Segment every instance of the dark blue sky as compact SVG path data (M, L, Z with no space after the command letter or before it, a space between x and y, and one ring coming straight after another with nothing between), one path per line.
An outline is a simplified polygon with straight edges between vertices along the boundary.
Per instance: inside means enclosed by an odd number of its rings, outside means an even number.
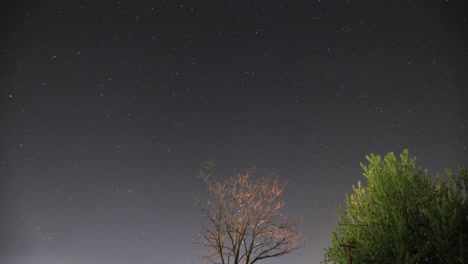
M468 165L468 148L467 8L463 1L387 1L380 3L345 1L204 1L16 1L14 6L2 6L0 54L1 122L0 182L1 190L0 263L51 264L201 263L196 253L200 248L190 243L190 237L197 234L199 218L194 203L194 196L204 194L203 187L195 175L203 161L212 158L216 161L218 175L229 176L233 169L242 170L255 166L259 175L272 171L289 180L285 195L287 213L304 215L303 231L307 239L307 246L293 254L261 263L318 263L329 240L330 227L336 222L335 210L355 183L363 178L359 164L368 153L384 154L391 151L399 153L406 147L434 175L447 167L454 169L459 164Z

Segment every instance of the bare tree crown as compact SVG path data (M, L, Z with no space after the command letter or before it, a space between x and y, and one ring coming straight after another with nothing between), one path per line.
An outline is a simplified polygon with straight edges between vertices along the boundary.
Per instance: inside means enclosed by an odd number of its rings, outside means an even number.
M299 231L300 220L290 221L281 211L285 203L279 199L288 182L274 175L270 175L259 178L253 178L254 168L242 173L238 173L227 179L219 179L214 177L212 171L214 162L207 162L198 175L203 180L210 195L209 199L198 199L198 205L203 215L201 226L200 241L195 242L206 247L207 251L202 253L202 257L208 262L212 263L233 264L252 264L263 259L281 256L292 252L302 246L301 235Z

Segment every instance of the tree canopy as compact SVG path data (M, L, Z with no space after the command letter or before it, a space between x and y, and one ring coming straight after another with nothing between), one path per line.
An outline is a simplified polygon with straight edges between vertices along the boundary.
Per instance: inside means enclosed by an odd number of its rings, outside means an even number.
M290 220L281 212L285 202L279 200L286 185L286 181L276 176L267 176L259 178L252 178L254 170L249 170L244 173L239 173L227 179L215 178L212 173L212 163L208 163L200 175L210 195L208 199L201 199L197 202L202 213L201 231L198 243L203 245L207 249L201 253L204 260L211 263L236 264L252 264L264 259L281 256L292 252L302 246L300 239L301 235L299 231L300 220Z
M332 245L325 249L324 263L349 263L351 256L354 263L468 263L468 204L466 195L468 182L468 171L460 167L458 176L446 169L446 177L437 176L436 180L432 180L427 171L416 166L416 158L410 158L408 150L404 150L399 161L392 152L383 157L372 154L366 157L369 163L368 165L361 164L368 185L359 182L353 189L354 193L346 196L344 209L340 207L337 212L339 220L337 226L332 229Z

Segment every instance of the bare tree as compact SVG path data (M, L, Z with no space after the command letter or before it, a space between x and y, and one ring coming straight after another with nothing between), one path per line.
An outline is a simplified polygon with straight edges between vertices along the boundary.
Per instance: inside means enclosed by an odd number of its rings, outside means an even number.
M303 246L303 242L299 231L300 219L291 221L281 212L284 205L283 201L278 200L287 184L286 180L280 180L277 176L271 175L256 179L252 178L254 170L249 170L244 173L239 173L228 179L218 179L212 175L213 162L206 162L199 175L204 182L210 194L210 199L198 199L198 205L203 215L200 237L195 242L208 248L201 254L205 261L211 263L234 264L253 264L260 260L285 255Z

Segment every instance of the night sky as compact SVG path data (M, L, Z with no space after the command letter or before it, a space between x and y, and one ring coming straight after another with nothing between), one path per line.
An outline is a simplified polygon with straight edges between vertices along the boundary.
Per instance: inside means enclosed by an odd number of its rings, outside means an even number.
M318 263L330 239L330 227L336 223L335 211L355 182L363 179L359 163L365 161L365 154L400 153L406 147L433 176L447 167L455 169L458 164L468 166L468 116L467 27L468 7L465 1L263 1L86 1L17 1L1 7L0 76L1 151L0 156L0 264L182 264L201 263L196 252L203 249L189 241L198 234L200 215L195 206L195 196L207 194L196 174L204 160L216 160L216 172L221 178L254 166L259 176L273 171L289 181L284 195L286 214L304 217L302 229L307 241L305 248L286 256L261 262L267 264L298 263Z

